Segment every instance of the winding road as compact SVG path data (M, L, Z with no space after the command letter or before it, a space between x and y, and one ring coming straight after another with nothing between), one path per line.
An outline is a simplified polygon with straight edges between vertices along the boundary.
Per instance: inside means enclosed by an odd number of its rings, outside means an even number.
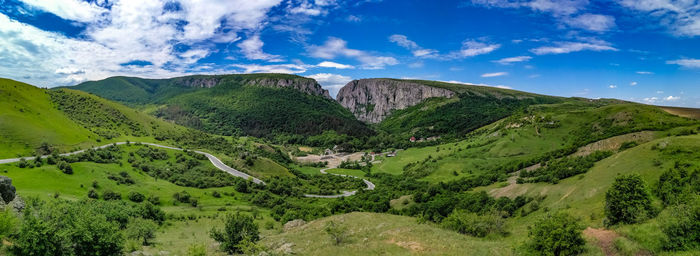
M234 176L249 180L257 184L265 185L265 182L248 174L237 170L228 166L212 154L206 152L193 150L193 152L205 155L213 165L217 168ZM121 145L129 143L142 144L156 147L182 151L185 149L152 143L140 142L116 142L93 148L94 149L99 149L108 147L114 145ZM318 198L335 198L352 196L356 194L357 190L352 191L346 191L342 194L334 195L323 195L305 194L305 197ZM37 157L28 157L5 159L0 159L0 164L18 162L22 159L29 160L33 160ZM365 179L362 179L367 186L366 190L372 190L376 187L373 183ZM59 154L61 156L68 156L82 153L86 151L87 149L67 153ZM329 173L332 175L347 177L360 178L354 176ZM330 174L325 171L336 167L331 167L329 168L321 169L320 172L324 174ZM43 158L47 158L48 154L40 157Z

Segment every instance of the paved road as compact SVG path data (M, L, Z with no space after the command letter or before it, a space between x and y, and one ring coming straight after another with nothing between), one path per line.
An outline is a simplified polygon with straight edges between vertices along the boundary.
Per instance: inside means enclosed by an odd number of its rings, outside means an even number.
M258 179L247 174L230 167L224 164L221 160L214 156L208 153L200 151L194 151L194 152L205 155L213 165L219 169L228 173L234 176L249 180L257 184L265 184L262 180ZM129 142L132 143L138 143L151 146L175 150L183 150L183 149L174 147L161 145L152 143L136 142ZM20 161L21 158L14 158L10 159L1 159L0 164L16 162ZM114 145L122 145L128 142L117 142L104 145L100 146L96 148L105 148ZM85 150L79 150L77 151L61 154L59 155L64 156L68 156L77 154L87 151ZM25 160L34 160L36 157L24 157ZM40 158L45 158L49 156L47 155L43 156Z
M352 191L345 191L341 194L335 195L323 195L305 194L305 197L322 198L334 198L347 197L355 195L357 193L357 189ZM348 175L338 174L328 173L326 172L327 170L337 168L335 167L328 167L330 168L326 168L319 170L323 174L328 174L345 177L350 177L360 179L359 177ZM363 182L366 184L367 188L364 189L366 190L373 190L375 189L375 185L371 182L363 178Z
M228 173L234 176L249 180L257 184L261 184L265 185L265 182L259 179L237 170L226 165L218 158L206 152L193 150L193 152L205 155L213 165L219 169ZM341 194L337 195L323 195L305 194L305 197L322 198L336 198L353 196L357 193L357 189L353 191L345 191ZM175 150L182 150L184 149L152 143L138 142L129 142L132 143L138 143L151 146ZM11 159L0 159L0 164L19 162L21 158L13 158ZM120 145L127 144L127 142L116 142L94 148L97 149L105 148L114 145ZM365 179L362 179L367 186L366 190L372 190L376 187L373 183ZM88 149L60 154L60 156L69 156L85 152ZM320 172L324 174L330 174L325 171L336 167L332 167L330 168L321 169ZM346 177L360 178L355 176L329 173L331 174ZM23 157L23 159L30 161L37 157ZM47 158L49 155L45 155L40 158Z

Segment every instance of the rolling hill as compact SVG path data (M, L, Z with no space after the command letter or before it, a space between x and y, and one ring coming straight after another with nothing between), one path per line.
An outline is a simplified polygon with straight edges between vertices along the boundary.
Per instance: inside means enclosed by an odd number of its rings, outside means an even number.
M145 79L125 77L114 77L99 81L86 82L70 88L88 92L109 99L136 106L155 105L155 110L150 110L153 114L186 126L212 133L224 135L244 135L271 138L287 142L303 142L304 138L330 131L355 137L364 137L372 134L371 130L353 117L351 113L344 109L329 97L327 91L322 89L314 80L297 76L277 74L253 74L247 75L192 76L167 79Z

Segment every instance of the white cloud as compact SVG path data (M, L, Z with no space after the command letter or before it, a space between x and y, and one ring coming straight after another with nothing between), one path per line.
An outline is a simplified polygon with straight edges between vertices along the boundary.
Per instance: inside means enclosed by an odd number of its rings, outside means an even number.
M462 48L458 51L453 52L448 55L451 58L462 58L471 57L479 55L487 54L500 48L501 44L489 44L473 40L465 40L462 44Z
M457 84L469 85L476 86L483 86L499 88L504 89L511 89L513 88L505 85L492 85L480 83L470 83L454 80L450 80L448 81L439 81L441 82Z
M516 56L518 57L513 57L505 58L498 60L492 61L503 65L508 65L514 63L520 62L524 62L528 61L533 58L529 56Z
M545 46L533 49L530 51L538 55L555 54L562 54L581 51L619 51L608 43L604 41L596 40L591 41L593 42L556 42L554 46Z
M642 75L650 75L654 74L653 72L645 71L638 71L635 73Z
M657 94L662 94L665 92L663 91L656 91Z
M630 86L636 86L638 83L635 81L634 81L630 83Z
M424 67L424 62L422 61L416 61L418 62L411 63L408 65L410 69L411 68L420 68Z
M473 4L490 8L527 8L537 12L546 13L550 15L561 23L571 28L583 29L588 31L601 32L607 31L615 27L615 19L611 16L588 13L578 14L586 10L590 0L498 0L472 0Z
M264 44L260 38L258 34L252 36L238 44L238 46L245 57L250 60L265 60L273 62L278 62L282 61L279 55L273 55L265 53L262 48Z
M173 1L167 0L140 1L134 0L93 1L63 0L50 1L23 0L27 5L34 9L52 13L64 19L83 23L85 29L79 37L69 37L60 33L45 31L33 26L11 19L0 12L0 76L7 77L44 86L66 85L77 81L102 79L110 76L123 75L149 77L170 77L194 72L229 73L242 69L247 72L258 72L262 70L290 73L298 73L309 66L289 64L264 66L260 65L222 66L198 63L202 59L218 51L214 43L231 43L239 40L238 33L253 35L239 44L243 54L250 59L274 61L280 56L268 54L262 51L263 44L258 33L267 24L269 10L283 0L213 0L205 1L185 0L177 1L178 8L173 8ZM313 6L332 6L334 1L315 1ZM289 6L297 6L299 2L284 2ZM137 65L123 65L127 63L144 63ZM81 70L76 73L70 70Z
M242 69L241 73L285 73L292 74L303 73L307 71L308 66L304 65L294 64L275 64L269 65L247 64L234 64L230 66L240 69Z
M613 89L617 88L617 86L612 84L608 86L609 88Z
M333 59L337 57L346 57L353 58L362 63L361 68L366 69L382 69L386 66L391 65L395 65L399 63L395 58L384 56L376 56L364 51L347 48L347 42L341 39L333 37L330 37L324 44L319 46L315 45L309 46L307 50L311 57L326 59Z
M321 67L329 68L344 69L354 69L355 67L351 65L342 64L334 62L328 61L323 61L316 66Z
M400 35L396 34L389 37L390 42L396 43L398 45L412 51L412 53L415 57L430 58L438 57L437 56L438 51L431 49L425 49L421 47L415 42L408 39L405 35Z
M329 90L329 94L335 98L335 97L340 89L341 88L352 80L352 78L348 76L345 76L337 74L324 73L315 74L306 76L306 77L314 79L326 89Z
M689 59L685 58L685 59L672 60L665 62L668 64L673 64L681 66L685 68L700 68L700 59Z
M673 34L680 36L696 36L700 35L700 2L691 0L623 0L618 3L627 8L644 13L656 20L663 26L668 27Z
M95 21L102 16L100 15L108 11L94 3L90 3L80 0L20 0L30 6L39 9L43 11L52 13L64 19L82 22L90 22Z
M495 77L508 75L508 73L506 72L497 72L493 73L486 73L481 75L481 77L487 78L491 77Z
M413 57L428 58L446 60L466 58L489 53L499 48L501 44L489 44L474 40L466 40L462 42L462 47L459 51L454 51L448 54L442 55L437 50L431 49L426 49L420 46L403 35L396 34L389 37L390 42L396 43L398 45L412 51Z
M647 103L653 104L657 102L658 100L658 98L656 97L646 97L648 98L644 98L643 101Z
M667 101L676 101L680 99L680 97L676 96L667 96L669 97L665 97L664 100Z
M604 32L612 29L616 26L614 17L606 15L593 14L589 13L585 13L574 17L570 17L563 19L564 23L565 23L571 27L583 29L591 31L600 32Z

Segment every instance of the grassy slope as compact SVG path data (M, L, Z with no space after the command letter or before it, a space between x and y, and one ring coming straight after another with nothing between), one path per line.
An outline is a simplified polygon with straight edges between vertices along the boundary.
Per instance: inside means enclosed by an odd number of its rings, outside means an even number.
M460 142L420 148L412 148L399 152L397 157L389 158L373 167L371 171L398 174L403 173L403 167L409 163L423 160L430 156L438 160L427 168L431 168L432 173L423 179L435 182L454 179L482 173L515 161L522 161L545 154L554 150L570 147L584 140L597 140L621 134L653 128L660 124L689 125L697 123L690 120L670 115L654 107L636 104L609 104L571 100L561 104L530 106L528 114L521 114L507 118L481 128L471 134L468 139ZM542 122L531 122L532 117L549 116L559 124L557 128L546 128Z
M46 90L22 83L6 79L0 79L0 158L11 158L20 155L25 156L34 154L36 148L43 142L59 146L65 149L83 145L95 141L99 136L80 126L63 113L55 108Z
M342 215L333 216L310 222L306 225L278 235L271 235L264 238L262 242L270 247L274 248L286 243L293 243L292 252L301 255L440 255L507 255L511 254L509 249L499 245L499 241L489 241L465 236L427 224L417 224L414 218L387 214L367 213L350 213ZM350 241L339 246L333 245L330 238L323 230L324 226L329 220L347 227Z

